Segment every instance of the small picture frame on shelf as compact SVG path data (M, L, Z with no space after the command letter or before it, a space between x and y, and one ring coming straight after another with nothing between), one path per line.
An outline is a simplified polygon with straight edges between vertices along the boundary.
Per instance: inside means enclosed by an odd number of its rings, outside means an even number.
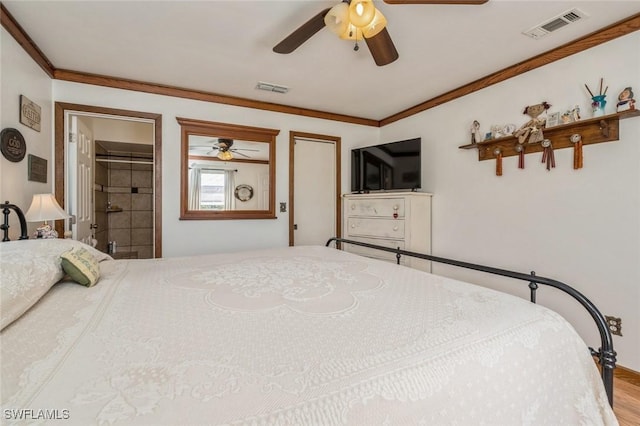
M545 127L548 128L556 126L560 124L560 114L559 112L556 112L548 114Z

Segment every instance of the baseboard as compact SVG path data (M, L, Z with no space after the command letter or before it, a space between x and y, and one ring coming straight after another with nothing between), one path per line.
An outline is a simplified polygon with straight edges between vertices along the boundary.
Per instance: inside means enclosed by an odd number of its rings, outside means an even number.
M616 378L640 387L640 373L622 366L617 365L614 371L614 377Z
M635 371L633 370L617 364L614 370L614 378L619 379L634 385L640 387L640 372ZM600 370L600 366L598 362L598 358L594 356L594 361Z

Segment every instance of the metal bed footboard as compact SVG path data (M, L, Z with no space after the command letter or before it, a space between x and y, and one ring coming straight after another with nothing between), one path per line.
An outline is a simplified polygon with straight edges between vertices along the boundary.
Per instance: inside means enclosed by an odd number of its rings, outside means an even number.
M5 242L10 240L8 236L9 228L9 215L12 209L16 214L20 223L20 233L19 240L28 239L26 218L24 214L20 208L14 204L9 203L9 201L5 201L5 203L0 204L4 218L2 224L0 224L0 229L3 233L3 237L2 241Z
M403 250L399 248L395 249L357 241L333 237L328 240L326 244L327 248L334 241L339 249L342 243L351 244L396 254L396 264L400 263L401 256L408 256L459 267L507 277L529 282L531 302L536 303L536 292L539 284L550 286L558 289L568 294L580 303L588 312L595 322L600 334L601 346L597 351L589 346L590 353L598 358L602 378L607 395L609 403L613 408L613 372L616 366L616 353L613 348L613 340L605 318L595 305L579 291L566 284L559 281L535 275L533 271L529 274L517 272L476 264L419 253Z

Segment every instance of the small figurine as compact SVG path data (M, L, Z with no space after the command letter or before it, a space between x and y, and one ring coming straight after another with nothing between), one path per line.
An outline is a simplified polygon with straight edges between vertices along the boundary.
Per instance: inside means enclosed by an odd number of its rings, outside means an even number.
M471 144L475 144L482 141L481 137L480 128L480 123L476 120L474 120L472 125L471 128Z
M635 100L633 99L634 95L631 87L629 86L624 89L618 96L618 102L616 108L616 112L620 112L630 110L635 110Z
M575 107L571 110L572 120L573 122L578 121L581 119L580 113L580 109L579 105L575 105Z
M528 143L536 143L540 142L544 139L542 130L544 127L546 119L544 118L539 118L539 115L547 110L552 106L545 101L539 104L525 107L523 114L529 115L532 119L523 125L515 132L514 136L517 137L520 144L524 143L528 138Z
M505 136L504 133L504 126L500 125L492 125L490 128L493 138L501 138Z

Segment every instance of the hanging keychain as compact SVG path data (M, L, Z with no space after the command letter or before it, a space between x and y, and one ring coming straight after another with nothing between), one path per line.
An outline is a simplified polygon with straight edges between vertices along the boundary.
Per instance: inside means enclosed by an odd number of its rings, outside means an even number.
M555 161L552 143L549 139L544 139L541 144L544 149L542 159L542 163L546 163L546 167L548 171L552 168L555 168Z
M518 152L518 168L520 169L524 169L524 159L525 149L523 144L517 144L515 147L515 151Z
M502 176L502 154L501 149L497 148L494 150L494 154L496 157L496 176Z
M582 138L580 134L574 134L569 138L574 145L574 158L573 169L581 169L583 166L583 147Z

